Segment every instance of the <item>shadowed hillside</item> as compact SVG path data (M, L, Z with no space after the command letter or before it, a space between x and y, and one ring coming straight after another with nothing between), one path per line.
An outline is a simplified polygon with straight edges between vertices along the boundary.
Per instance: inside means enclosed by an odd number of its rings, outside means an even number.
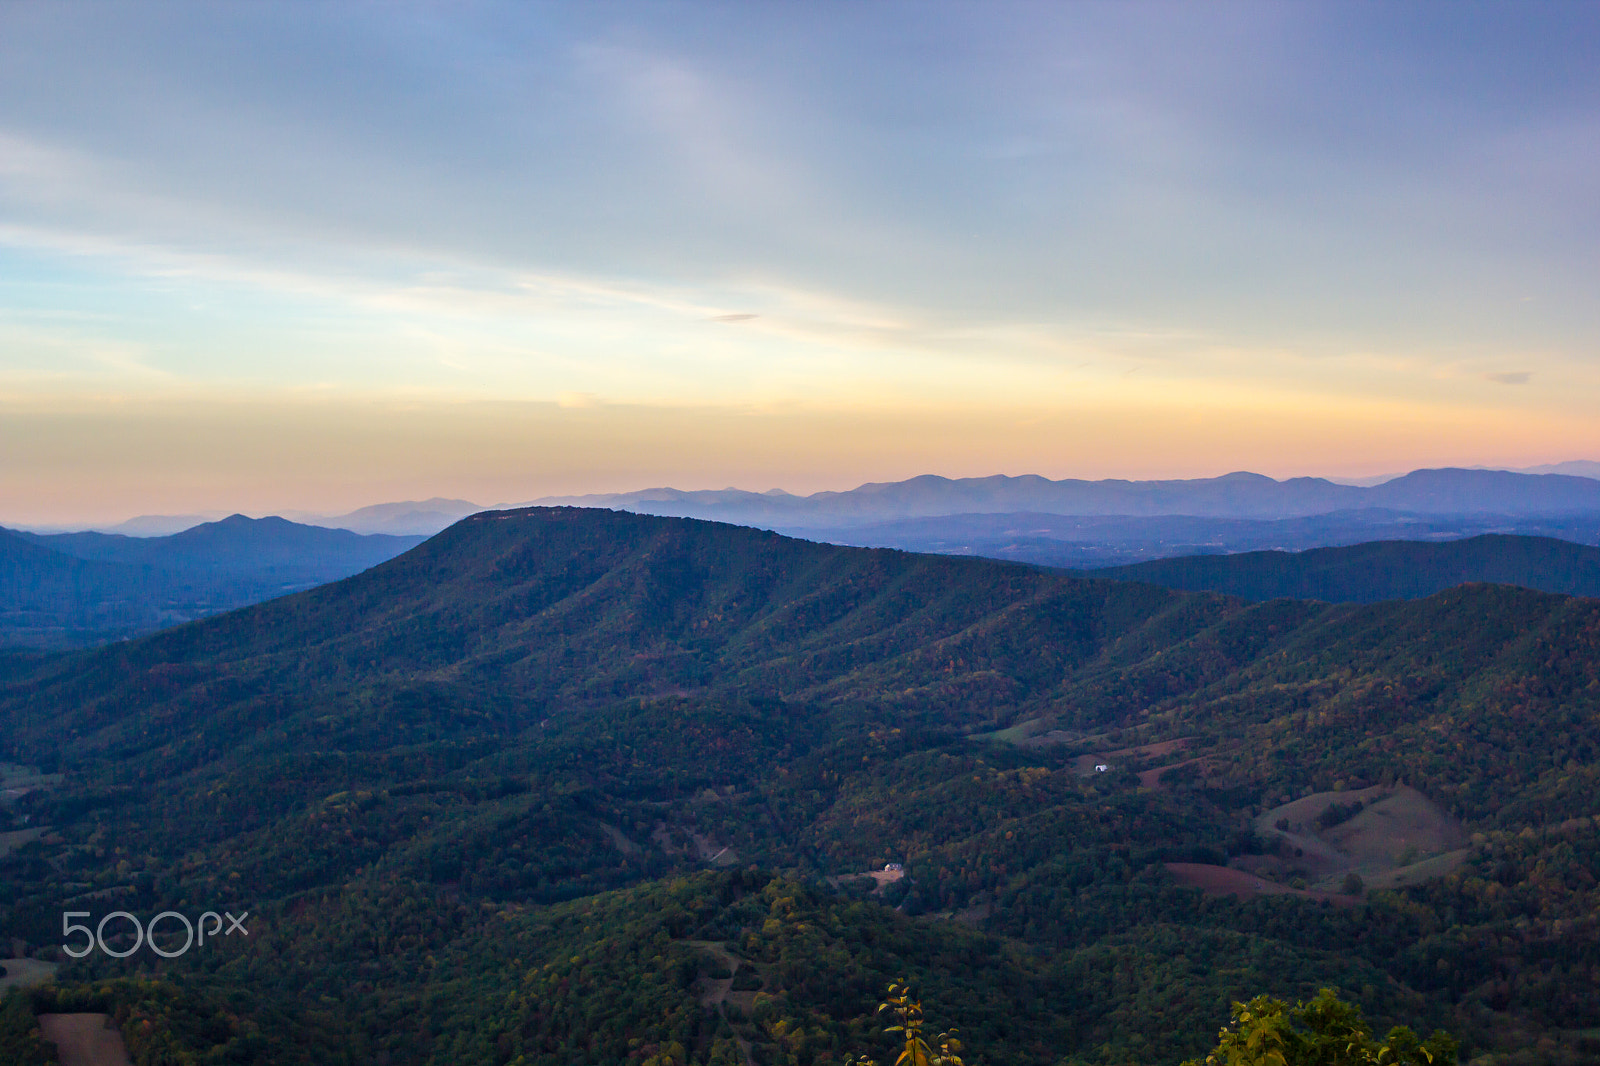
M1600 596L1600 549L1542 537L1487 535L1449 542L1388 541L1296 552L1254 552L1231 555L1190 556L1090 571L1092 576L1152 583L1174 589L1219 592L1249 600L1286 598L1369 603L1383 600L1421 598L1467 582L1496 583L1579 596Z
M51 648L102 643L162 628L346 577L388 559L421 542L421 537L362 536L351 532L300 525L278 518L252 519L237 515L166 537L134 537L94 532L45 535L0 530L0 645Z
M18 534L52 550L81 559L154 567L169 571L252 572L279 577L283 580L316 583L341 578L394 557L426 539L420 536L363 535L346 530L306 525L271 516L256 520L237 514L218 521L202 523L170 536L140 537L92 532L56 534Z
M164 572L153 573L126 565L85 560L45 548L9 531L0 530L0 645L70 646L110 639L184 620L185 616L173 617L166 608L174 598L194 599L199 593L190 583Z

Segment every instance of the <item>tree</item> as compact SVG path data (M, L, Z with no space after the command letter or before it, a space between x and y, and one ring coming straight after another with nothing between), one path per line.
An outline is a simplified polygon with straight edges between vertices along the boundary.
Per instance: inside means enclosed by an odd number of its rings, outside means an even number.
M910 999L910 988L904 983L891 983L888 988L885 1002L879 1005L878 1013L890 1012L899 1022L885 1032L903 1034L904 1047L893 1066L965 1066L959 1055L962 1047L953 1030L932 1037L932 1044L922 1033L924 1019L920 1001ZM877 1066L874 1060L847 1056L844 1066Z
M1408 1027L1393 1028L1382 1043L1374 1040L1357 1007L1340 1001L1331 989L1322 989L1314 999L1289 1007L1285 1002L1264 995L1233 1006L1232 1025L1221 1030L1217 1047L1203 1059L1190 1060L1183 1066L1453 1066L1457 1061L1457 1044L1448 1034L1437 1030L1424 1043Z

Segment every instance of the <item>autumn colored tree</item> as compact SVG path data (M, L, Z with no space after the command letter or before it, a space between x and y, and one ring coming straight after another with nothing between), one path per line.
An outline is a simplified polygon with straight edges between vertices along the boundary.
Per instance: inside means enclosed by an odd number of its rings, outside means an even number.
M953 1030L928 1037L923 1035L924 1017L920 1001L912 999L908 984L898 982L889 984L885 1001L878 1006L878 1014L890 1013L898 1022L884 1031L900 1034L904 1041L903 1048L893 1066L963 1066L963 1061L959 1056L962 1047ZM873 1059L846 1057L845 1066L878 1066Z

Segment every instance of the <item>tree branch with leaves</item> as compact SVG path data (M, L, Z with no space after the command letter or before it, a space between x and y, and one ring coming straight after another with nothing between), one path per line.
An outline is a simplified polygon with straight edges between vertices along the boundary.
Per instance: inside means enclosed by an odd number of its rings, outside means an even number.
M901 1034L904 1045L893 1066L965 1066L959 1055L962 1045L954 1029L928 1038L923 1032L925 1021L920 1000L912 1000L909 985L899 982L889 984L885 1001L878 1006L878 1014L889 1014L897 1021L884 1032ZM845 1066L878 1066L874 1059L846 1056Z

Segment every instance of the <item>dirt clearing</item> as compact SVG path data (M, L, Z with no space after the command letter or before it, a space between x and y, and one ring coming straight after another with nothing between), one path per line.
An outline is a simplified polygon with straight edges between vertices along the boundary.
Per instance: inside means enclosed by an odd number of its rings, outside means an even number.
M828 882L837 888L845 882L862 879L871 879L875 884L872 894L880 894L887 885L900 881L906 876L903 869L897 870L881 870L867 871L854 874L839 875L827 878Z
M38 1016L44 1039L56 1044L62 1066L132 1066L120 1032L111 1026L108 1015L103 1014L43 1014Z

